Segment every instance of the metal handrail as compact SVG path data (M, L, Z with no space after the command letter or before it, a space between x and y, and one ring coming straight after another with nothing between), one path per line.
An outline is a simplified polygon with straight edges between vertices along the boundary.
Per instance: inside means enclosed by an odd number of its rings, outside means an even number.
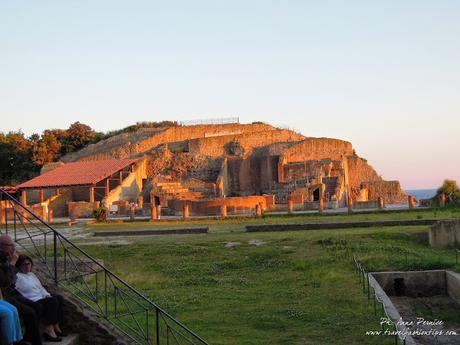
M8 234L8 209L12 209L14 238L16 241L18 229L17 222L18 219L27 235L20 240L29 239L45 265L56 285L70 283L76 292L67 287L63 286L99 314L116 326L126 335L139 344L151 345L170 344L168 335L170 328L177 334L187 333L181 338L189 344L209 345L206 341L155 303L134 287L129 284L110 270L39 217L27 207L0 187L0 196L9 202L11 207L5 209L5 230ZM111 283L114 290L114 298L115 310L117 306L117 295L121 294L135 302L146 314L146 318L144 327L133 317L140 312L132 312L124 297L119 297L127 308L129 312L119 314L115 312L114 317L118 323L125 323L126 328L121 327L109 317L108 304L109 292L107 283ZM74 255L70 250L75 251L85 259L78 258L80 262L91 269L90 273L86 272L82 274L77 267L78 274L67 278L67 256ZM96 293L93 297L89 296L74 284L77 279L83 280L91 275L95 275ZM98 292L98 274L104 274L104 306L99 306L98 301L99 297ZM58 244L64 251L64 277L59 278L58 259ZM155 312L156 332L155 340L150 336L149 327L149 310ZM24 220L38 230L44 238L44 244L37 245L36 240L39 235L31 235ZM52 258L54 262L50 268L47 252L47 237L50 233L53 237ZM119 317L128 315L132 317L137 326L137 331ZM162 340L160 320L166 324L166 337ZM79 292L97 305L97 309L78 295ZM39 252L40 246L44 247L44 254ZM180 345L179 340L175 339L175 344ZM76 267L75 262L70 258L71 263ZM90 289L89 285L85 282L86 288ZM41 229L40 225L46 228Z

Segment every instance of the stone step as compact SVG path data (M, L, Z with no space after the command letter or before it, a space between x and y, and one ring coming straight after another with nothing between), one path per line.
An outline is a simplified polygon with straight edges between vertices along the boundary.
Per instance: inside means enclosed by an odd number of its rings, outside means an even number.
M49 342L45 341L44 340L43 345L57 345L55 344L64 345L78 345L79 343L78 338L78 334L69 334L68 336L64 337L62 337L62 341L60 342Z

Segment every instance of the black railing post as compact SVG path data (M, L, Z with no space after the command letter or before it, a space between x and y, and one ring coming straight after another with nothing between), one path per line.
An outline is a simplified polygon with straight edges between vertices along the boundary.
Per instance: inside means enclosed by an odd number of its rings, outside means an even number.
M156 312L156 344L159 345L160 345L160 319L159 309L157 308L155 308Z
M14 240L15 242L17 238L16 233L16 210L13 204L13 234Z
M105 312L105 316L108 320L108 298L107 281L107 272L108 271L104 270L104 291L105 301L104 308Z
M8 207L6 206L4 211L5 213L5 232L8 236Z
M53 232L53 245L54 263L54 280L56 285L58 285L58 276L57 251L57 233L55 232Z

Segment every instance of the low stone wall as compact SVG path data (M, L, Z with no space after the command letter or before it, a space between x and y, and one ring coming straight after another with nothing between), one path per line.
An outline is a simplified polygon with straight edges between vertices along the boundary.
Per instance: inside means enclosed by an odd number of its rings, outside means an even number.
M353 209L377 209L378 207L378 201L376 200L372 200L368 201L355 201L353 204Z
M257 204L261 204L263 210L265 210L272 205L269 204L274 201L272 196L248 196L246 197L237 197L219 198L208 200L187 201L190 206L190 215L220 215L221 211L221 206L226 205L228 214L253 213ZM176 214L181 214L183 210L184 200L169 200L168 205Z
M439 220L436 219L418 219L414 220L406 220L384 221L370 221L348 222L326 223L308 223L286 224L271 224L249 225L246 226L247 232L256 232L279 231L290 231L313 230L345 229L350 228L368 228L370 227L405 226L432 225Z
M424 297L447 294L446 277L446 271L442 270L429 270L427 271L404 271L384 272L372 273L373 276L378 282L388 296L395 296Z
M72 219L83 218L92 218L93 216L93 210L98 207L100 203L98 202L90 203L92 202L79 201L81 202L68 202L68 211L69 217Z
M201 227L199 228L190 228L168 229L142 230L117 231L99 231L94 233L95 237L120 236L140 236L163 235L170 235L193 234L201 234L208 233L209 229L208 227Z
M460 218L452 220L446 220L440 221L431 227L429 231L429 242L432 247L440 248L455 247L460 245Z

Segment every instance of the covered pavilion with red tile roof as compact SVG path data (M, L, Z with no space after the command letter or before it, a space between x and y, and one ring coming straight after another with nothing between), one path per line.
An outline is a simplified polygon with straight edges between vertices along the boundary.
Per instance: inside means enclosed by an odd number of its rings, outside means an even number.
M60 189L72 189L78 197L73 201L84 201L95 202L97 198L100 200L109 194L110 190L114 189L124 181L122 180L131 173L136 162L134 159L113 159L109 160L87 161L75 162L59 165L55 168L17 186L17 190L21 192L23 204L27 204L27 191L39 190L39 202L44 202L45 196L44 191L48 189L54 189L56 194L60 194Z

